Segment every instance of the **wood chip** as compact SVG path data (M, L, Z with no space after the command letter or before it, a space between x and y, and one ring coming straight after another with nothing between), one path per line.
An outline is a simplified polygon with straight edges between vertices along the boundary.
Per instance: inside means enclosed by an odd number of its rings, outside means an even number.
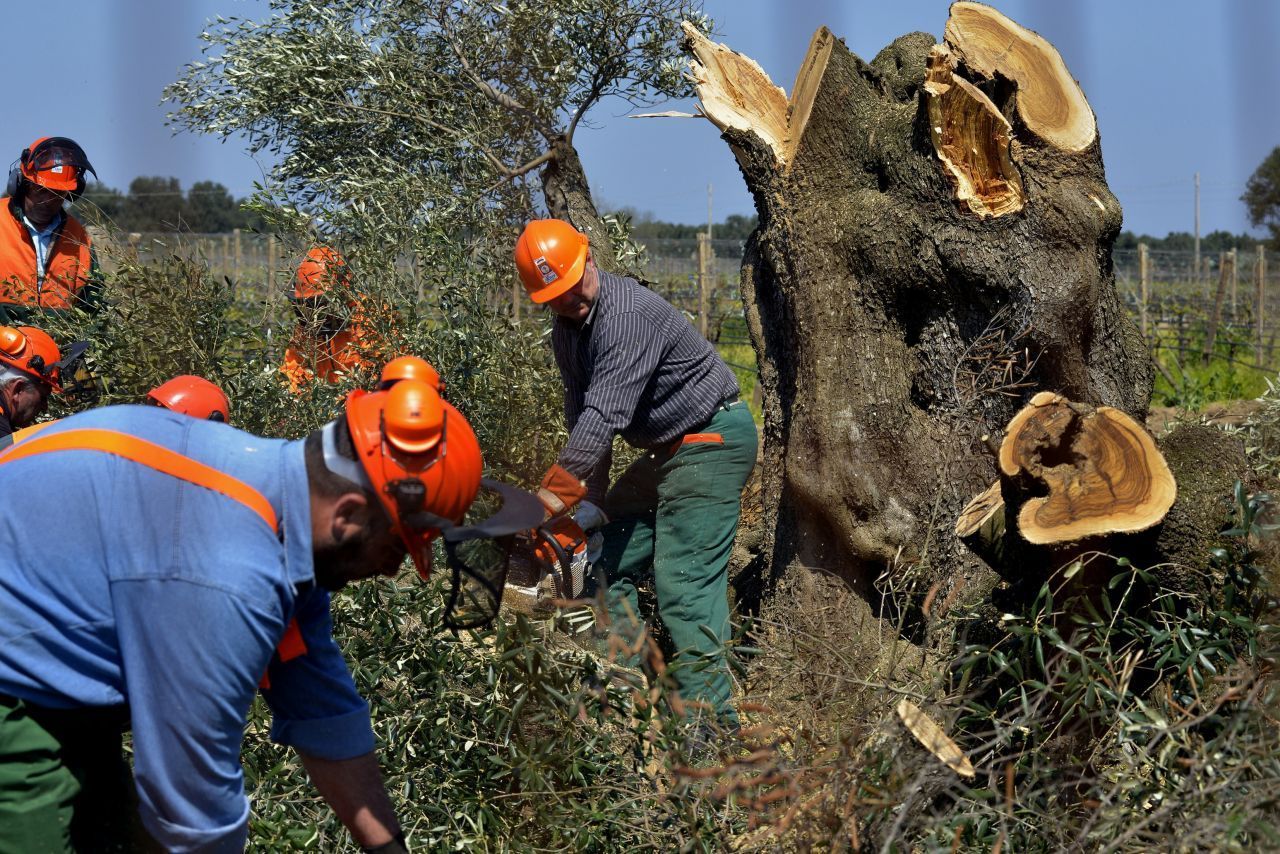
M904 725L919 742L945 765L958 775L971 781L977 775L974 767L957 744L943 732L937 724L917 706L908 700L902 699L897 706L897 712Z

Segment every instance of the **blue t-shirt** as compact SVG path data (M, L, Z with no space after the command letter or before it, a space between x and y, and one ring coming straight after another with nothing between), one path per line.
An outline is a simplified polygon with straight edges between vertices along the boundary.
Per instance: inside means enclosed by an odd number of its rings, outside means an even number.
M263 439L223 425L149 407L127 406L91 410L46 427L39 437L77 428L109 429L144 439L235 477L266 497L277 517L278 534L259 514L235 499L113 454L79 450L50 452L0 465L0 692L51 708L74 708L128 704L132 723L136 778L144 825L168 850L241 850L245 844L249 807L239 757L248 709L269 664L271 688L263 693L273 713L272 739L325 759L344 759L368 753L374 745L368 710L331 635L328 592L314 586L309 497L302 442ZM273 663L273 653L291 619L297 620L308 651L303 656Z

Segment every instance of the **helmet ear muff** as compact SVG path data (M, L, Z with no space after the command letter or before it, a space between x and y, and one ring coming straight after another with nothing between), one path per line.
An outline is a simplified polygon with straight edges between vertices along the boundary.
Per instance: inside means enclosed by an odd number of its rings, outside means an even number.
M23 178L22 169L26 164L30 156L31 151L30 148L24 148L21 153L19 159L12 164L8 176L5 195L14 199L18 198L22 185Z

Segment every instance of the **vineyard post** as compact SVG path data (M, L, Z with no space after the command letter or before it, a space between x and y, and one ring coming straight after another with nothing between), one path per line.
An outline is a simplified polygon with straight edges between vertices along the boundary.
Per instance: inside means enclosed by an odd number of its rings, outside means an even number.
M1140 330L1144 340L1148 340L1148 305L1150 297L1150 269L1149 248L1146 243L1140 243L1139 248L1140 307Z
M234 254L233 265L234 274L237 281L240 279L242 266L242 244L241 229L235 228L233 231Z
M1227 254L1231 269L1231 312L1232 322L1234 323L1238 316L1238 302L1237 298L1238 284L1237 263L1238 259L1237 248L1232 248Z
M1257 248L1257 256L1255 266L1256 289L1255 308L1255 316L1257 344L1256 363L1260 366L1265 365L1264 342L1265 316L1265 303L1266 255L1264 246L1259 244Z
M1222 252L1219 259L1219 280L1216 292L1202 356L1202 363L1208 366L1213 353L1224 301L1228 277L1226 266L1227 254Z
M699 233L698 238L699 319L698 326L700 334L706 339L708 332L708 324L710 284L710 273L712 250L708 233Z
M276 239L274 234L268 236L267 245L267 260L266 281L268 294L274 294L276 257Z

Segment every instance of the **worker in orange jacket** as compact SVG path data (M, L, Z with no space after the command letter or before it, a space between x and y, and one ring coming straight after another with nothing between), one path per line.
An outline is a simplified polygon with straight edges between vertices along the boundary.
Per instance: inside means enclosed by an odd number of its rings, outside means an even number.
M79 197L86 187L86 173L97 175L80 145L65 137L41 137L24 150L9 172L5 197L0 200L0 323L15 324L32 321L45 311L65 311L75 307L94 312L100 305L101 282L90 238L82 224L64 210L65 203Z
M292 301L298 321L286 352L281 370L295 393L313 379L336 384L353 370L370 367L371 363L362 353L368 349L363 314L357 299L349 300L346 312L334 305L335 291L350 290L350 275L344 257L328 246L316 246L309 251L297 270Z

